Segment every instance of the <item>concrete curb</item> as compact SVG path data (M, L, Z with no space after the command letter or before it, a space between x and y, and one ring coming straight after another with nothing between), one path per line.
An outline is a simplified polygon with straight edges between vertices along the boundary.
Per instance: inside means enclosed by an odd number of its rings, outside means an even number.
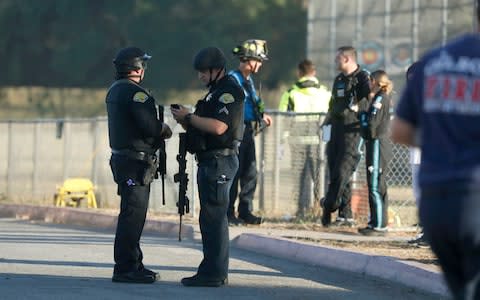
M442 274L438 272L426 270L411 264L390 257L370 255L322 246L317 246L285 239L254 234L244 233L235 238L232 242L232 246L266 255L283 258L310 265L325 267L363 274L402 284L411 287L431 293L437 294L449 297L449 290L444 282Z
M50 223L69 224L102 228L115 228L117 223L117 216L109 215L91 211L86 211L76 208L38 206L18 204L0 204L0 217L8 217L20 219L39 220ZM178 237L179 224L173 222L169 222L152 220L147 220L145 224L144 231L159 233L169 237ZM182 227L182 239L194 239L194 230L193 226L184 224Z

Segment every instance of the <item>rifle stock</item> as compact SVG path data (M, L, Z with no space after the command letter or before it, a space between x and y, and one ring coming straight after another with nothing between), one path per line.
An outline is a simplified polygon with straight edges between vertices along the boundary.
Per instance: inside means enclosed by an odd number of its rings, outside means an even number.
M176 157L179 165L179 169L178 173L174 174L174 182L179 182L179 191L177 204L178 212L180 218L179 231L179 241L181 241L182 218L185 213L189 213L189 200L186 194L187 189L188 185L188 175L186 172L186 142L187 140L186 133L179 133L179 152Z

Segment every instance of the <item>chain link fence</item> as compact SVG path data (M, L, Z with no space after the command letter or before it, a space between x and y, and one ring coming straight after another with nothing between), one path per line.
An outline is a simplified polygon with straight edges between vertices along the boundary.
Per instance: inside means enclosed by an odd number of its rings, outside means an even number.
M53 198L57 188L68 178L76 177L89 178L95 184L97 198L101 207L118 207L119 202L109 165L110 149L108 143L108 131L106 117L89 119L57 119L30 121L8 121L0 122L0 144L3 148L0 152L0 196L15 202L37 204L53 204ZM257 162L259 177L254 208L266 217L289 219L295 216L301 210L314 217L318 216L318 199L324 196L328 182L328 174L326 170L325 143L320 140L320 125L324 118L324 114L296 114L271 111L274 120L273 125L256 137ZM392 159L387 177L390 197L390 207L396 212L396 225L410 225L416 223L416 210L411 187L411 175L407 148L394 145ZM150 208L154 211L175 213L178 194L178 185L174 183L173 176L178 170L178 165L175 159L178 149L178 133L182 130L169 115L165 113L166 121L173 129L174 135L167 143L167 175L165 181L166 206L162 205L161 180L156 180L152 185ZM365 175L365 164L363 158L354 176L353 210L358 220L366 220L368 216L368 205ZM187 155L189 179L188 193L193 205L192 211L198 212L198 199L196 185L196 164L193 156Z
M446 43L446 41L460 34L472 31L476 26L475 0L367 0L325 0L325 1L308 1L307 44L307 57L314 61L317 67L317 74L321 82L329 84L338 72L334 60L337 47L349 45L354 46L358 53L358 61L362 68L372 71L384 69L395 84L394 103L405 82L405 72L407 67L417 60L428 50ZM411 174L409 162L409 150L405 147L394 145L392 158L387 176L389 191L392 222L399 224L416 224L417 214L411 186ZM354 192L352 206L358 217L364 219L368 218L368 207L365 202L366 195L364 161L362 160L357 172L354 176Z
M88 119L51 119L31 121L12 121L0 122L0 143L4 148L0 153L0 198L6 198L12 201L23 203L44 204L53 204L53 196L66 179L78 177L90 179L95 184L97 201L101 207L118 207L119 199L109 166L110 150L108 142L108 126L106 117ZM150 206L152 210L160 210L168 212L176 212L176 204L177 187L173 180L173 174L178 172L178 166L175 159L178 148L178 133L181 127L176 125L172 117L168 115L166 121L174 130L174 136L167 143L167 151L169 160L167 164L167 171L168 175L165 180L166 192L166 206L162 206L161 192L161 183L158 179L152 186ZM189 191L192 195L195 191L193 175L190 175L190 182ZM193 174L194 158L189 156L189 173Z
M325 154L326 143L321 140L321 133L320 126L325 116L324 114L302 114L275 112L270 112L274 118L274 124L257 139L261 187L259 191L259 208L269 216L282 217L287 219L296 215L307 202L308 211L306 215L318 219L320 212L318 201L325 195L328 186L328 173L326 165L327 159ZM417 210L412 188L411 167L409 161L409 149L404 146L392 144L392 157L386 175L388 188L391 225L402 226L417 224ZM365 161L363 156L353 177L353 186L352 209L356 218L361 222L367 222L369 215L368 196ZM295 124L301 124L300 132ZM309 170L313 165L315 170ZM312 154L318 156L312 158Z
M337 73L334 61L336 49L341 46L351 45L357 49L359 64L371 72L380 69L385 70L394 81L397 91L401 91L404 81L406 68L413 62L417 60L428 50L443 44L448 40L462 33L472 31L476 24L475 0L355 0L325 0L321 1L309 1L307 31L307 57L314 61L317 67L317 74L321 82L330 84Z

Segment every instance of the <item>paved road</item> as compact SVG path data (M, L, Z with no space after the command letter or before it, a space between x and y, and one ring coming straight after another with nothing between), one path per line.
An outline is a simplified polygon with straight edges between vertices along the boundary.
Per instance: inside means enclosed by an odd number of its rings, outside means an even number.
M0 299L127 299L237 299L390 299L439 299L438 295L430 295L405 287L359 275L334 270L308 266L235 249L231 249L230 283L227 287L217 288L186 288L180 285L179 281L182 277L192 275L201 259L201 244L197 241L184 241L180 243L174 239L148 234L143 237L143 246L146 266L160 272L162 280L152 285L120 284L111 282L113 231L40 223L10 219L0 219Z

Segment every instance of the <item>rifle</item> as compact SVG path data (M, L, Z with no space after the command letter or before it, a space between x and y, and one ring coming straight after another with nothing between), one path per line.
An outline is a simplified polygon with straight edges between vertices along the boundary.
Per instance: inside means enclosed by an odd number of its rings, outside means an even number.
M189 200L186 194L188 182L188 175L186 172L186 144L187 138L186 133L179 133L179 152L176 157L179 165L179 169L178 173L174 174L174 182L179 182L179 191L177 204L178 212L180 218L179 229L179 241L181 241L181 237L182 217L185 213L189 213Z
M167 157L166 152L166 147L165 140L160 141L160 146L158 154L159 157L158 162L159 162L156 175L155 178L158 178L158 174L161 175L162 185L162 205L165 205L165 177L167 169L166 164ZM157 113L157 117L163 124L164 120L164 107L160 105L156 107Z
M165 205L165 185L166 165L166 161L167 157L165 147L165 143L163 140L163 145L164 146L159 149L159 158L158 173L161 177L162 185L162 204Z

